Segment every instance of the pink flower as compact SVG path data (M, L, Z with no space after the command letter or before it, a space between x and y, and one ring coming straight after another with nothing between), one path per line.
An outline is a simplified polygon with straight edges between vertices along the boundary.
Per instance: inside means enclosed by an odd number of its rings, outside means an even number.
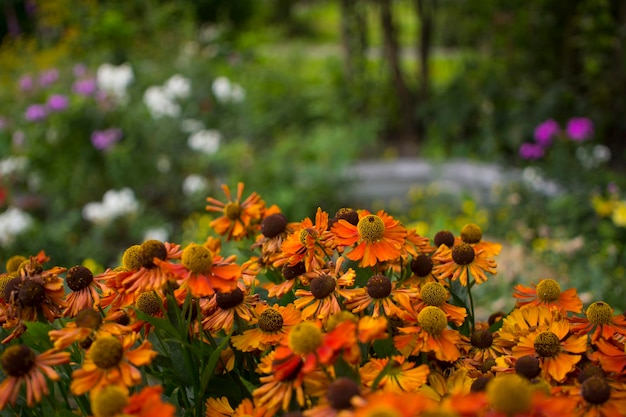
M63 95L59 94L54 94L48 98L47 105L48 109L52 111L61 111L66 109L69 105L69 101L67 97Z
M519 151L519 155L523 158L527 160L531 160L540 159L544 156L545 152L545 148L539 144L529 143L525 143L520 146Z
M589 119L584 117L574 118L570 119L567 123L566 130L567 134L571 140L576 141L584 141L589 139L593 136L594 130L593 122Z
M91 136L91 140L94 147L99 150L105 150L111 147L113 144L121 139L123 135L121 129L117 128L110 128L105 130L99 131L94 131Z
M541 145L545 147L549 146L552 142L554 136L558 135L560 131L560 127L558 123L553 119L548 119L537 126L534 131L534 137L536 142Z
M72 89L75 93L84 96L91 96L96 92L97 88L97 82L95 78L85 78L76 80L73 84Z
M25 112L25 116L26 120L31 121L39 121L43 120L47 117L48 113L45 105L39 104L32 104L27 108Z

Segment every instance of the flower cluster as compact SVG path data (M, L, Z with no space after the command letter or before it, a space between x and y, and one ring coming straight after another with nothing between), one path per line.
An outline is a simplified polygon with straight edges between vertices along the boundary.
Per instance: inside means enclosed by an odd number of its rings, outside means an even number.
M601 300L584 307L576 289L563 289L558 281L547 277L514 288L515 308L509 312L494 311L488 318L475 317L472 289L496 276L500 244L486 240L479 225L468 223L457 234L444 229L427 238L384 211L344 208L332 215L318 207L314 217L291 222L276 205L268 205L257 192L244 196L244 185L239 183L235 194L224 185L225 200L208 197L206 210L214 214L211 233L204 241L181 244L151 239L127 248L118 264L95 276L86 266L45 267L50 260L43 251L31 257L15 255L6 262L6 272L0 276L0 318L3 340L1 359L0 407L22 415L46 415L64 407L80 414L98 417L131 416L301 416L314 417L435 416L620 416L626 406L626 384L623 375L626 364L626 318Z

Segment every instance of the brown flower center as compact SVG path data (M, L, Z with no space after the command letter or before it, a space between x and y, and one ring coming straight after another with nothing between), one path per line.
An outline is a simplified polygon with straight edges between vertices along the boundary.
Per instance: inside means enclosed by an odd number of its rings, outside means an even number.
M473 250L472 246L466 243L461 243L453 247L451 252L452 258L455 263L459 265L467 265L474 261L475 255L474 248Z
M261 224L261 232L264 236L268 238L272 238L277 236L286 231L287 223L287 218L281 213L275 213L264 218Z
M136 306L138 310L146 314L153 316L157 314L161 311L162 301L158 295L152 291L144 292L140 294L135 302L135 306Z
M336 220L344 220L353 225L357 227L359 220L357 211L351 208L341 208L336 212L335 217Z
M66 282L69 288L74 291L78 291L82 289L86 288L92 283L93 279L93 275L91 271L87 268L83 266L74 266L68 270L66 277Z
M238 288L236 288L229 292L218 292L216 295L216 302L219 308L224 310L229 309L235 307L243 302L244 298L244 294L242 290Z
M36 358L35 354L27 345L20 344L7 347L0 358L0 362L4 370L9 376L20 377L24 376L32 369L35 364Z
M560 341L557 335L550 331L545 331L536 336L534 343L534 347L537 354L542 357L555 357L560 353L561 349L560 345Z
M313 296L318 299L323 299L327 297L332 294L335 290L336 286L336 280L329 275L323 275L318 277L313 278L310 283L310 289Z
M489 330L485 329L479 329L474 332L471 336L471 345L479 349L485 349L491 347L493 342L493 335Z
M380 274L371 277L368 281L366 285L367 292L369 296L375 299L382 299L387 297L391 294L392 286L390 279L387 276Z
M436 247L438 247L443 244L450 248L452 248L454 244L455 240L454 234L451 232L447 230L442 230L438 232L437 232L434 237L434 243Z
M609 400L611 393L611 388L607 381L602 377L597 376L593 376L585 380L582 384L581 389L581 393L583 397L588 403L593 404L602 404Z
M268 308L261 313L258 320L259 328L264 332L269 333L273 333L278 331L282 329L283 325L283 318L279 311L273 308Z
M305 246L307 245L307 239L310 235L313 239L317 239L318 237L318 233L315 229L311 228L305 228L300 230L299 236L299 240L302 245Z
M358 384L349 378L341 377L331 383L328 387L326 394L327 399L331 407L336 410L344 410L352 408L351 400L354 396L358 396L360 394L360 390Z
M236 220L240 218L242 212L242 208L238 202L230 202L225 205L225 206L223 210L224 215L229 219L232 220Z
M24 282L19 291L19 300L23 306L30 307L34 307L40 305L44 300L46 295L45 288L39 283L29 279Z
M529 380L534 378L538 376L541 372L540 363L538 359L534 356L530 355L527 355L522 357L518 358L515 364L515 372L519 375Z
M433 268L433 263L430 257L424 254L420 254L412 260L410 265L412 272L419 277L424 277L428 276L431 272Z
M287 265L289 264L284 265L281 271L283 275L286 280L292 280L306 272L306 268L304 262L299 262L294 265Z
M100 314L92 308L85 308L78 313L75 318L75 323L77 327L84 328L97 329L101 325L103 320L101 314Z
M156 240L149 240L141 244L141 251L140 253L141 265L146 268L151 268L155 267L153 260L157 258L164 261L167 257L167 250L163 242Z

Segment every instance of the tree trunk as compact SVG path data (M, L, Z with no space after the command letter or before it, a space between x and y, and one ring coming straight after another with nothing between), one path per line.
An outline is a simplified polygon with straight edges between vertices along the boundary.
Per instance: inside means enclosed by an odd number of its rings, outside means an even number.
M366 11L363 6L365 2L352 0L340 0L342 45L344 52L344 59L345 71L347 83L358 89L362 89L365 80L366 64L367 59L366 55L367 49L367 24Z

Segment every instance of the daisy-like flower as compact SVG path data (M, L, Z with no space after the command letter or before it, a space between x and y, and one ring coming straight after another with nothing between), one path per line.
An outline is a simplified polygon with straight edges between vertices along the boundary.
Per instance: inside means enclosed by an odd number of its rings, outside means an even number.
M267 413L267 409L260 407L255 407L255 404L248 398L244 398L240 404L234 409L230 404L227 397L222 397L218 398L209 398L206 402L206 412L205 417L271 417L271 415Z
M439 282L432 274L432 272L434 265L430 255L424 254L419 254L411 259L409 266L412 274L406 279L402 281L402 287L420 287L429 282Z
M224 292L219 291L208 300L201 300L200 305L203 314L202 325L204 329L213 333L223 330L228 333L233 329L236 317L247 323L252 323L256 319L255 312L255 307L259 301L259 294L251 294L251 288L240 281L238 286L234 289L230 291Z
M482 364L489 360L494 360L498 357L504 354L505 348L498 332L492 332L487 328L476 328L468 339L463 337L464 342L469 343L464 345L466 348L467 353L466 357Z
M407 232L400 222L380 209L375 215L363 209L359 214L359 220L356 226L343 219L338 220L332 227L333 241L341 247L351 247L356 244L346 256L350 259L359 262L359 266L364 267L375 266L378 262L392 261L400 257L405 243Z
M415 326L402 327L398 329L401 334L394 336L394 345L401 353L408 356L417 354L423 352L433 352L438 360L452 362L457 360L461 354L458 347L461 341L461 337L458 331L447 328L448 322L446 314L443 310L435 306L427 306L415 317L411 317L411 321L417 322Z
M133 273L123 277L122 282L124 288L123 292L139 294L146 291L154 291L161 292L168 282L172 281L173 277L167 267L171 260L181 258L180 245L174 244L167 242L164 243L158 240L151 239L142 243L135 254L136 258L123 261Z
M72 380L70 388L75 395L80 395L90 391L93 394L107 385L114 384L129 387L136 385L142 381L141 373L135 366L149 365L158 352L152 350L152 344L147 340L143 340L137 348L131 349L139 337L137 333L129 333L120 337L105 333L101 333L93 342L87 352L81 368L73 371L71 376Z
M257 322L258 327L244 331L241 335L231 337L232 345L239 350L245 352L249 352L257 350L263 351L272 346L278 345L287 335L291 327L301 322L301 312L291 303L286 306L280 306L276 303L271 307L264 303L260 303L256 306L255 316L259 318Z
M65 279L66 284L72 292L65 299L68 305L64 311L63 316L68 317L75 317L81 311L88 308L97 308L100 303L100 294L102 291L102 285L94 280L93 272L84 266L74 266L68 270Z
M256 232L262 219L265 208L265 203L259 195L255 192L249 195L246 199L242 201L244 184L240 182L237 186L237 193L234 199L228 186L223 184L222 189L228 201L224 203L212 197L206 199L210 204L206 206L206 211L217 212L221 212L223 215L212 221L210 225L215 231L219 235L225 236L227 240L240 240Z
M242 276L242 270L240 266L234 263L235 256L224 258L211 250L205 245L198 245L192 242L183 250L180 264L176 264L167 262L158 262L160 266L171 274L182 288L188 288L194 297L204 297L212 295L217 291L222 292L228 292L234 290L237 286L237 280Z
M365 287L346 290L347 298L344 304L347 309L355 313L367 310L371 312L372 317L377 317L383 315L390 317L402 317L406 315L415 314L412 304L418 295L416 290L412 288L397 288L396 282L392 282L390 278L382 274L376 274L369 278Z
M553 321L561 318L558 310L554 310L547 306L542 305L519 309L515 309L503 319L503 323L499 331L500 336L508 351L514 346L518 344L519 339L535 331L540 331L547 330Z
M294 265L284 264L281 270L281 274L284 279L284 281L274 284L267 285L268 297L273 297L280 298L292 291L298 281L302 281L300 277L307 272L304 262L299 262ZM308 280L306 280L307 284Z
M552 279L541 279L537 285L533 283L531 287L527 287L519 284L514 287L514 292L513 297L517 298L516 307L522 308L529 306L546 305L560 310L566 312L581 313L583 304L577 293L576 288L571 288L562 292L558 282Z
M553 398L566 398L575 408L571 415L577 417L618 417L623 416L626 408L626 385L621 379L615 379L608 377L596 369L591 372L578 374L578 383L573 385L561 385L553 389Z
M591 343L595 343L599 338L610 339L616 334L626 336L626 316L622 315L614 315L614 309L608 303L601 301L597 301L588 306L585 312L586 318L576 317L570 318L571 324L571 331L576 334L581 335L589 335Z
M104 387L93 395L91 399L91 407L94 417L175 417L176 409L172 404L164 403L161 399L163 389L160 385L154 386L146 386L139 392L130 396L127 388L113 384Z
M540 329L520 338L516 346L512 347L512 356L519 357L530 355L535 355L539 358L544 377L553 379L558 382L563 382L569 373L575 369L575 365L581 360L583 354L587 349L587 342L586 338L574 335L570 335L570 323L566 320L557 320L552 322L547 329Z
M597 350L590 355L591 360L599 362L603 370L608 373L612 372L618 375L622 375L626 369L626 347L623 342L616 345L604 339L598 339L594 345Z
M453 281L458 279L463 286L467 286L471 276L476 284L484 283L488 279L486 273L494 275L497 273L497 265L494 259L486 252L482 249L475 250L470 243L461 242L463 243L456 244L451 248L445 245L440 245L437 250L432 256L432 260L435 265L432 272L434 276L440 280L449 279Z
M102 332L117 335L121 335L132 331L132 328L110 321L104 321L102 315L92 308L86 308L76 315L74 321L67 322L62 329L49 331L48 335L50 339L54 344L54 348L61 351L74 343L82 343L80 342L90 343L92 339L96 337L97 332Z
M331 248L327 246L326 242L328 237L328 214L318 207L315 218L315 225L308 217L301 221L294 232L289 234L283 242L281 249L282 253L279 258L272 264L277 267L285 265L293 266L301 262L303 262L307 272L322 268L325 263L325 259L330 256L333 252Z
M47 379L57 381L61 378L52 366L68 363L70 359L70 352L58 352L52 349L38 355L26 345L21 344L6 347L0 357L0 363L4 372L8 376L0 384L0 410L4 409L8 404L14 405L17 401L22 385L26 385L26 403L30 407L41 401L43 397L49 394Z
M421 286L419 292L415 298L413 305L414 309L418 313L428 306L435 306L440 308L446 313L447 319L459 327L462 324L467 316L467 312L465 308L453 305L448 302L450 294L447 288L439 282L429 282Z
M430 372L429 365L423 364L418 366L414 363L407 360L406 356L396 355L390 358L372 358L361 367L359 371L363 384L374 390L390 391L396 393L417 391L422 385L426 383ZM374 382L382 372L384 376L379 380L378 386L373 387Z
M288 222L287 217L274 205L265 210L264 216L260 226L260 233L255 240L251 247L252 250L259 248L261 252L261 260L264 265L271 265L279 258L282 251L282 245L288 235L294 232L298 227L298 223L294 222Z
M455 238L455 245L461 242L469 244L474 248L475 252L482 251L486 257L493 257L498 255L501 251L502 245L498 243L483 240L483 234L482 230L477 224L469 223L462 228L459 236Z
M302 311L302 318L305 320L312 318L325 321L331 315L340 312L342 308L339 301L339 297L349 298L350 296L345 287L354 285L354 280L356 273L351 267L344 274L340 269L345 258L339 257L336 262L332 270L332 264L327 268L318 270L313 272L309 284L309 290L300 289L295 292L296 299L293 304Z

